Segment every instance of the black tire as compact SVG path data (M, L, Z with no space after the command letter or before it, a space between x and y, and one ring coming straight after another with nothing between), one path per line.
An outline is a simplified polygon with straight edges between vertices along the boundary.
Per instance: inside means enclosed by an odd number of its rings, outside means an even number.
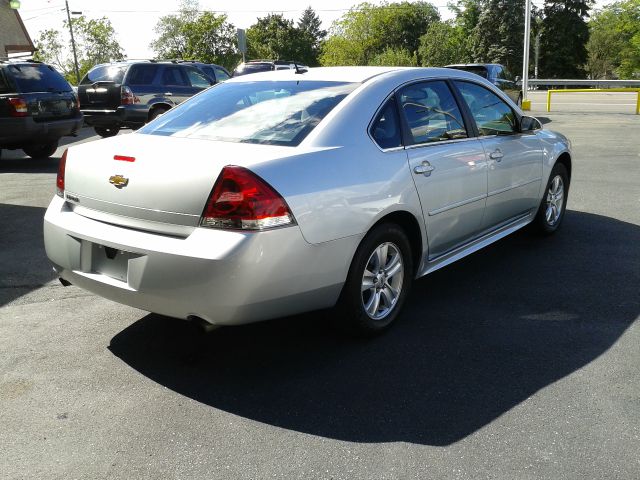
M111 126L109 127L94 127L95 132L100 136L103 138L106 138L114 136L118 134L120 130L120 127L116 126Z
M359 246L355 254L344 286L336 308L338 326L358 336L371 336L382 332L391 326L397 317L411 288L414 274L411 247L405 231L396 224L386 223L377 226L368 233ZM387 244L387 253L385 264L391 265L395 254L399 254L402 268L396 275L401 275L397 297L385 314L383 309L389 304L387 295L393 295L392 285L398 287L398 277L392 275L388 277L382 272L371 277L372 287L364 292L362 287L365 281L365 269L369 268L375 270L380 266L375 255L379 248ZM374 313L384 315L380 318L374 318L365 308L365 301L372 300L374 295L378 295L380 312L376 309ZM375 300L369 305L374 308ZM395 283L390 284L388 280Z
M568 173L566 167L560 163L556 163L553 168L546 186L545 191L535 218L531 225L534 232L544 235L551 235L560 228L565 213L570 183ZM556 178L560 179L562 190L562 203L558 209L557 203L557 186L553 183L557 181ZM555 203L555 210L552 208ZM551 199L556 198L555 202Z
M23 151L30 157L34 159L45 159L50 157L54 154L58 147L58 140L56 140L51 142L40 144L31 145L26 147L23 147Z
M148 121L150 122L154 120L159 116L163 114L169 110L169 109L161 107L157 107L150 112Z

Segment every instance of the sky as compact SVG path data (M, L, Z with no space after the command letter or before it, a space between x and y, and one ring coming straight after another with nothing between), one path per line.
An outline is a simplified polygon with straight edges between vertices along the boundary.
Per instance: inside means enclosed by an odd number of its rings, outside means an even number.
M88 18L108 17L117 33L117 39L124 50L127 58L150 58L154 56L149 46L154 37L154 27L161 16L176 12L180 4L179 0L68 0L70 11L80 11ZM247 28L253 24L258 17L263 17L270 13L281 13L286 17L296 21L307 6L311 6L322 20L324 29L329 29L333 21L339 18L352 6L357 4L362 0L271 0L267 2L254 0L200 0L200 9L224 13L228 16L228 20L238 28ZM52 28L62 29L66 16L64 0L21 0L20 14L31 37L35 41L41 31ZM432 0L431 3L438 8L442 18L447 19L453 16L446 6L448 0ZM597 0L596 5L610 4L610 0ZM531 0L534 4L542 6L543 0ZM379 4L381 0L369 0L370 3Z

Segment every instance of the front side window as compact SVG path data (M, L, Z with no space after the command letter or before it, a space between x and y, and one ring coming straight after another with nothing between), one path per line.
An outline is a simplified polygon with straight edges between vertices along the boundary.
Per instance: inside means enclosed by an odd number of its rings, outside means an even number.
M456 85L460 91L476 123L480 136L507 134L511 134L517 132L517 124L515 115L509 106L495 94L484 87L473 83L461 81L455 81Z
M212 82L202 73L195 68L187 67L186 72L189 80L192 86L198 88L208 88Z
M221 82L230 78L229 74L224 70L222 68L214 67L217 81Z
M395 99L393 96L385 105L372 125L370 129L370 133L375 142L383 149L402 147L401 128Z
M295 81L266 81L221 83L164 114L159 121L142 128L140 132L146 134L206 139L219 141L291 146L297 146L332 109L360 84L356 83L299 80Z
M454 98L446 82L442 81L431 81L407 86L400 91L399 95L401 109L409 129L410 136L414 144L430 143L431 142L464 138L468 137L461 114Z

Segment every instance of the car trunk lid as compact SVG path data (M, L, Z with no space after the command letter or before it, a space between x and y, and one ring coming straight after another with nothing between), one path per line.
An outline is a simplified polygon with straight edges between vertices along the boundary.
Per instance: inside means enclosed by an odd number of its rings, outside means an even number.
M283 147L238 144L195 139L129 134L76 146L68 151L65 179L65 197L76 213L118 225L179 235L199 225L199 221L215 182L224 166L232 164L239 165L257 157L256 147L261 149L260 154L262 160L282 155Z

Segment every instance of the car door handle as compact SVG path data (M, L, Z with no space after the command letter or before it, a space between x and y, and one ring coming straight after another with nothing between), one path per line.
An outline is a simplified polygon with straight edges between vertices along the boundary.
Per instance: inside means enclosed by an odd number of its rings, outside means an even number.
M166 92L165 91L164 96L171 96L174 95L170 92Z
M496 149L495 151L489 154L489 156L490 158L499 162L501 161L504 155L503 154L500 149Z
M423 164L414 167L414 172L417 174L422 174L427 177L431 175L431 172L436 168L427 161L425 161L421 163Z

